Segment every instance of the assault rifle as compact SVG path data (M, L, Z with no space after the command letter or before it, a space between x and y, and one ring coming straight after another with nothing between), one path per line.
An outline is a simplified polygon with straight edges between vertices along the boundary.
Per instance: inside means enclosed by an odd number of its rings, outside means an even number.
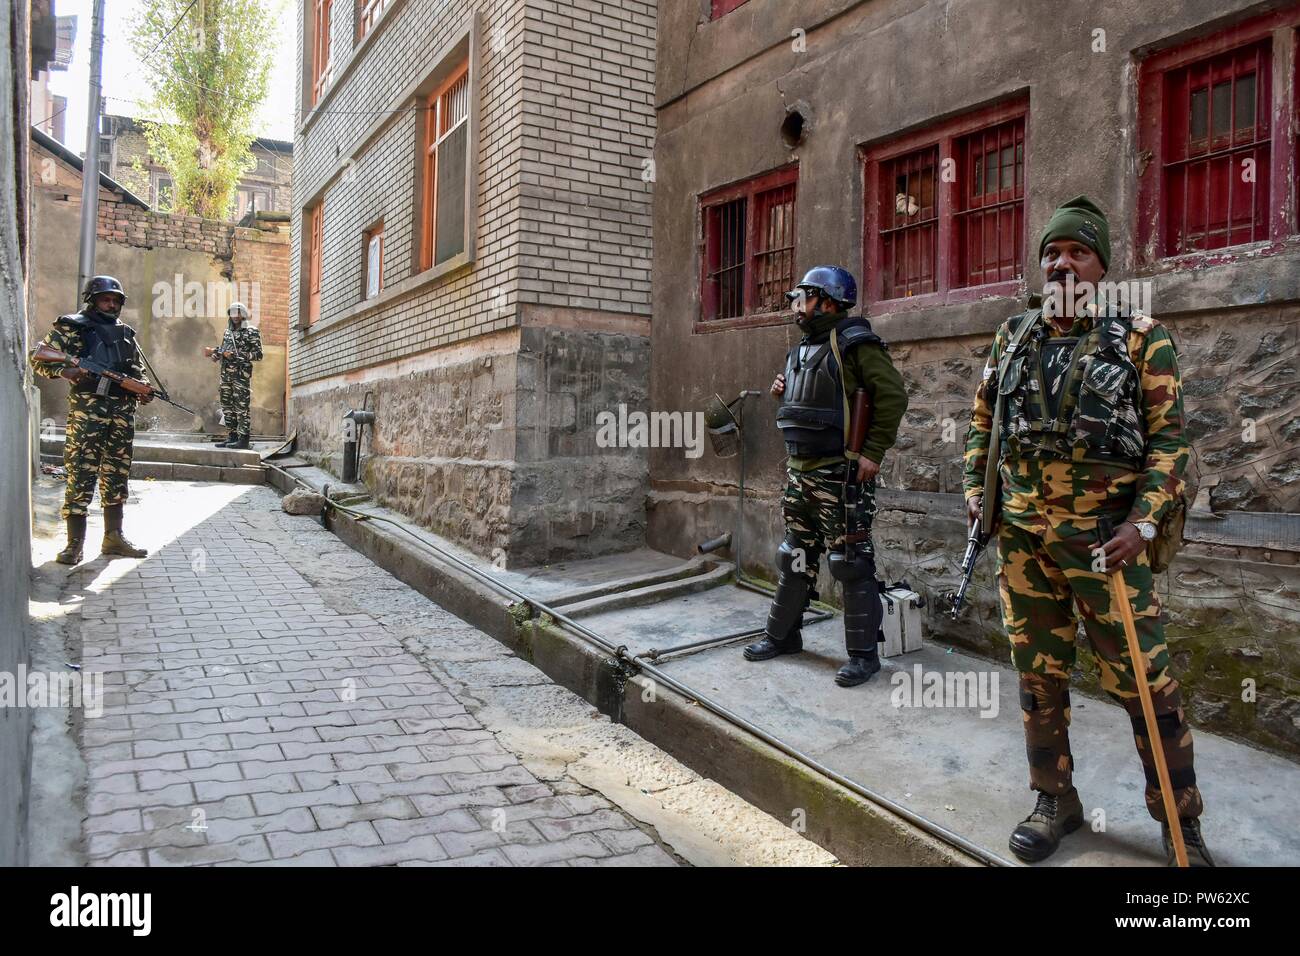
M165 390L135 378L112 370L106 366L87 359L73 356L45 344L40 344L32 355L36 361L60 364L69 367L78 368L88 373L116 384L125 391L139 398L157 398L192 415L197 413L171 399Z
M991 384L996 390L984 479L980 518L971 525L961 567L963 579L957 591L952 596L951 620L957 620L979 558L987 546L1000 516L1002 493L1000 468L1001 462L1001 436L1005 397L1001 392L1002 369L1020 348L1026 337L1037 323L1037 317L1030 315L1023 320L1010 339L1006 354L1000 359L997 375Z
M847 555L853 545L867 537L860 527L858 506L861 499L861 487L857 480L858 458L854 457L846 462L845 491L846 524L845 528L844 549ZM853 392L849 422L849 434L845 449L859 456L868 431L870 408L866 389L858 388Z
M951 619L957 621L976 566L991 537L1000 512L1002 492L999 466L1001 454L1001 423L1003 411L1003 399L1000 394L996 400L985 470L984 491L982 496L980 517L971 526L961 566L962 580L952 599Z

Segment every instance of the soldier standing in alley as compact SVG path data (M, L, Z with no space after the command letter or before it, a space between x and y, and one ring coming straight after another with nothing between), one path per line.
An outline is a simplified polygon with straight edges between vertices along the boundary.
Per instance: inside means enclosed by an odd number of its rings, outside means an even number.
M88 512L97 482L104 515L103 554L142 558L148 552L131 544L122 534L123 507L128 495L128 481L133 457L134 417L137 402L149 403L153 394L136 395L110 379L63 362L32 359L33 370L44 378L66 378L70 381L64 451L66 490L62 514L67 526L67 546L55 558L60 564L74 565L81 562ZM96 276L87 281L83 297L85 305L81 312L59 317L42 344L77 359L86 359L120 374L143 381L144 372L133 329L118 319L126 297L119 280L109 276Z
M998 544L998 578L1003 619L1018 672L1031 787L1038 794L1035 809L1011 834L1010 849L1027 863L1046 859L1083 820L1083 807L1072 781L1069 681L1074 662L1076 625L1081 618L1099 665L1102 688L1128 711L1145 775L1147 811L1162 824L1167 853L1171 842L1148 733L1135 680L1148 680L1182 831L1192 865L1213 866L1198 825L1202 804L1193 766L1192 737L1182 706L1178 682L1172 677L1147 545L1181 493L1190 450L1184 438L1180 376L1173 341L1160 322L1099 298L1095 288L1108 269L1111 252L1107 219L1093 201L1081 196L1058 208L1041 234L1039 253L1044 285L1043 305L1011 318L998 330L975 400L966 445L965 491L970 520L979 521L984 488L996 402L1001 401L1001 457ZM1120 568L1150 671L1137 675L1128 654L1121 614L1111 602L1107 571Z
M830 548L832 575L841 582L844 593L845 642L849 660L836 674L836 683L847 688L867 681L880 668L877 639L882 613L870 530L875 511L875 479L886 451L894 444L907 403L906 390L882 340L873 333L867 319L848 315L858 296L853 276L838 266L810 269L790 297L804 338L788 353L785 369L775 380L770 391L782 401L777 417L787 448L787 482L781 505L786 533L777 555L779 579L764 638L744 648L746 659L757 662L802 650L801 616L814 597L821 554ZM860 450L850 447L852 397L861 388L871 409L864 422L865 438ZM847 541L846 524L859 530ZM847 481L847 465L853 465L853 481Z
M246 324L250 313L242 303L234 302L228 308L228 325L219 348L205 348L205 354L220 365L219 398L229 435L227 441L218 443L216 447L243 449L249 448L252 363L264 358L259 330Z

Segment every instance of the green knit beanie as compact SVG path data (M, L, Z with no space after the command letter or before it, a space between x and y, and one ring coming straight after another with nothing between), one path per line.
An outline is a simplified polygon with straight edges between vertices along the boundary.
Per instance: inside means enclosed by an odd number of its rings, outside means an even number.
M1108 220L1102 210L1089 198L1081 195L1064 203L1055 211L1042 232L1039 249L1040 260L1045 247L1049 242L1059 239L1069 239L1081 242L1096 251L1104 269L1108 270L1111 251Z

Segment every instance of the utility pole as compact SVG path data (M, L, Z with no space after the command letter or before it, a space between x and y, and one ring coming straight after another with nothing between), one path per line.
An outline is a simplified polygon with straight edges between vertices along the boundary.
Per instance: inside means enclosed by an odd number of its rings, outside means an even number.
M99 177L102 52L103 48L104 0L94 0L93 5L87 119L86 147L84 152L82 202L80 230L78 287L75 300L79 301L87 280L95 273L95 254Z

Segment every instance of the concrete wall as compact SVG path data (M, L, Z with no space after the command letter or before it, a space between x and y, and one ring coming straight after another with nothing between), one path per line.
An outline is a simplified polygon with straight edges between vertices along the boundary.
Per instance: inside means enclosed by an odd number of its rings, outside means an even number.
M96 272L118 276L129 295L122 319L138 331L142 345L176 401L198 412L197 418L159 401L139 410L137 431L219 432L218 367L202 355L204 345L217 345L227 322L223 311L231 300L230 283L245 300L262 335L264 359L254 364L251 429L255 435L281 435L284 429L289 238L286 226L269 223L260 228L239 228L230 223L155 213L125 201L122 196L100 188ZM31 158L34 171L32 214L33 269L31 335L39 342L58 316L81 308L76 288L81 172L33 144ZM40 379L43 418L61 423L66 415L66 384Z
M612 457L595 448L595 414L646 398L650 288L650 163L654 137L653 94L654 3L593 0L462 0L440 4L393 0L363 40L355 41L351 4L334 5L334 80L302 122L296 140L292 316L305 320L303 211L322 203L324 227L321 314L316 323L290 333L291 423L304 454L327 460L340 454L340 415L374 388L380 418L367 478L376 494L434 529L487 554L500 547L511 564L626 548L640 543L646 463L638 451ZM422 115L408 108L468 51L471 74L472 247L465 261L448 269L419 270L417 197ZM374 299L362 300L362 233L382 217L384 228L384 291ZM307 71L299 36L299 77ZM309 29L308 5L299 4L305 30Z
M0 2L0 278L0 422L0 446L7 450L0 457L0 546L6 558L0 564L0 672L15 676L19 665L30 666L29 626L27 616L31 545L29 375L26 364L26 240L23 210L27 197L26 154L27 135L26 96L15 94L15 84L25 91L28 70L26 6ZM31 710L26 707L0 707L0 867L25 865L28 855L27 825L31 767Z
M963 544L960 459L975 382L998 323L1023 308L1023 294L1038 287L1035 235L1059 201L1086 192L1109 211L1114 252L1110 279L1130 278L1136 267L1136 63L1144 54L1234 23L1266 5L1188 0L1151 7L1104 0L1075 15L1043 17L1041 6L1024 0L1007 4L754 0L712 23L703 0L667 0L660 4L652 401L655 408L695 407L716 390L729 399L744 387L765 391L750 403L746 566L766 575L781 534L779 499L784 456L767 388L797 333L788 323L699 334L699 195L795 161L800 163L796 274L823 262L841 262L862 279L865 196L860 148L1009 97L1027 96L1028 246L1021 294L887 314L867 305L908 385L912 403L895 450L884 462L877 538L889 580L905 577L928 593L930 631L946 640L1004 658L989 557L962 624L947 625L941 594L953 588ZM1189 423L1203 503L1224 512L1300 512L1300 341L1300 249L1290 241L1274 254L1150 271L1155 313L1172 329L1181 349ZM1300 634L1294 613L1299 547L1292 517L1278 517L1270 533L1236 533L1239 523L1197 524L1197 537L1165 581L1176 669L1188 686L1192 712L1202 724L1300 754ZM648 540L679 555L736 522L737 461L652 453ZM1278 33L1274 82L1294 96L1293 34ZM805 113L805 140L791 150L779 134L789 108ZM1241 701L1246 677L1258 684L1258 703ZM1094 27L1106 30L1106 52L1093 52ZM1243 419L1255 421L1255 441L1243 441Z

